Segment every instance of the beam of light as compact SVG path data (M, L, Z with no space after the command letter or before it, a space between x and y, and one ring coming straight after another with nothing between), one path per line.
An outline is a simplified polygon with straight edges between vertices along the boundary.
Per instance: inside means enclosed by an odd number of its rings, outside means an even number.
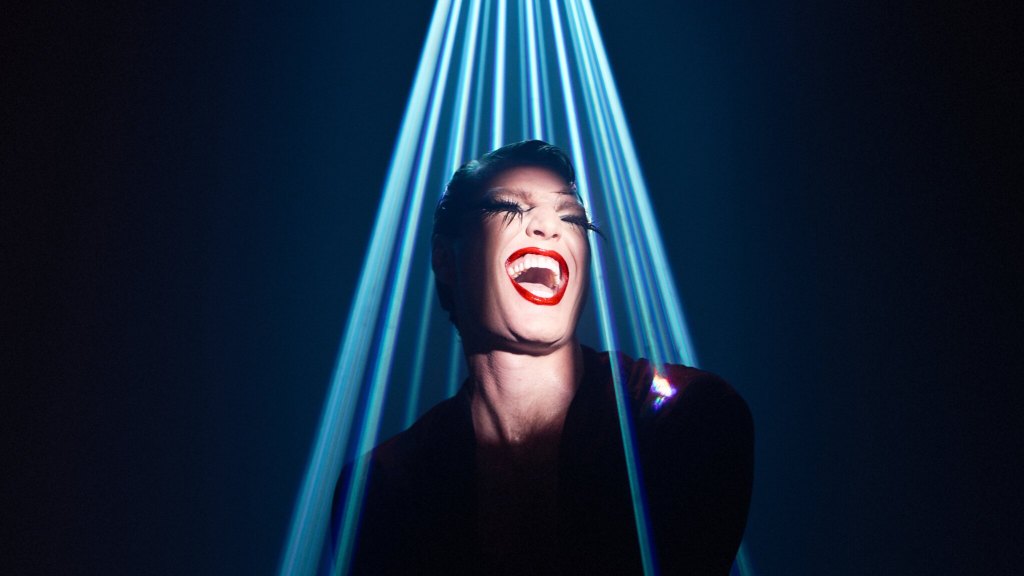
M628 215L624 200L626 193L613 162L612 144L604 116L593 106L587 106L586 111L591 132L592 149L597 152L598 173L601 184L598 188L602 193L605 203L614 208L608 211L612 237L616 238L619 246L618 256L627 260L627 266L618 266L620 279L626 293L625 298L634 346L638 350L644 349L642 338L648 331L643 326L651 326L650 316L642 301L636 293L638 287L628 278L641 278L641 272L636 265L635 256L637 250L632 228L625 223ZM585 57L577 63L585 81L581 83L586 102L600 102L589 60ZM581 54L581 43L577 11L570 10L570 36L577 54Z
M464 152L463 144L465 137L471 81L471 74L476 56L481 0L472 0L467 20L468 32L463 47L463 57L460 67L455 104L455 113L452 121L448 139L449 147L446 162L448 172L453 172L462 164ZM444 190L438 190L439 197Z
M634 204L635 194L627 194L628 185L625 181L625 172L619 147L611 147L606 144L613 141L613 136L607 132L607 126L613 122L608 105L607 92L594 89L594 50L591 35L579 34L581 45L577 48L583 57L583 65L598 108L595 112L595 123L599 132L595 144L604 155L604 166L607 170L608 185L604 190L613 192L609 201L617 207L612 213L613 219L618 223L626 248L620 253L625 256L626 266L619 268L624 274L628 268L630 277L640 281L627 282L625 287L631 309L638 311L642 323L641 334L645 341L644 346L656 366L661 366L664 358L674 356L671 345L667 340L669 333L663 314L659 314L660 304L655 288L657 284L652 272L652 267L646 248L646 244L641 236L645 224L636 217L637 211ZM581 27L578 2L570 3L576 31Z
M424 362L427 348L427 334L433 309L433 301L436 296L436 288L432 280L433 273L428 273L428 277L425 282L426 288L423 292L423 300L421 318L417 332L417 346L413 362L414 369L406 409L403 428L407 428L414 422L418 412L419 403L422 386Z
M518 53L519 73L519 107L521 134L524 140L530 132L529 121L529 86L528 69L529 65L527 41L529 33L527 29L528 24L525 12L527 2L520 0L517 4Z
M540 87L540 81L538 76L537 27L534 11L534 0L528 0L524 2L526 33L528 80L524 83L529 87L529 96L525 96L529 103L529 121L526 138L545 139L545 133L542 127Z
M461 349L458 331L453 327L451 330L451 341L450 352L448 362L448 376L446 390L449 397L454 395L457 391L459 378L459 369L461 358Z
M649 521L644 500L641 475L637 462L635 443L625 390L620 379L621 374L617 356L609 354L613 383L633 507L644 574L649 576L656 573L657 569L649 535ZM587 179L587 172L569 69L559 10L555 0L550 0L559 72L562 84L572 153L578 168L579 189L585 205L592 206ZM592 244L592 275L599 319L604 344L609 351L618 349L611 317L610 306L604 280L603 261L600 242Z
M449 148L446 164L450 172L454 172L462 163L471 82L469 73L473 68L476 56L481 0L472 0L467 20L468 34L463 46L463 55L458 81L455 118L452 123L448 138ZM425 287L421 318L417 335L416 354L414 360L413 378L411 382L404 427L408 427L414 422L418 409L423 373L423 363L426 355L427 333L433 308L433 302L436 292L432 271L427 271L427 277L423 283Z
M402 238L396 273L393 279L393 292L385 314L384 331L376 354L366 413L363 418L356 454L366 454L376 445L382 408L392 362L394 346L410 268L411 254L420 218L408 218ZM434 150L439 121L457 29L455 25L460 15L461 0L455 0L449 18L439 72L436 78L430 102L430 113L416 168L416 176L412 189L411 214L419 214L422 207L427 178ZM346 574L353 553L358 522L370 458L356 457L345 500L342 527L333 565L336 574ZM463 67L463 76L467 76L471 68Z
M604 115L611 118L616 134L614 138L602 133L602 141L617 143L615 163L618 178L628 179L630 193L618 195L631 203L633 209L615 211L620 214L634 214L631 233L626 236L642 235L646 249L639 252L642 257L643 277L649 277L653 270L654 282L644 282L641 286L657 286L658 292L654 295L663 314L655 314L658 328L647 332L670 335L671 345L651 345L651 352L658 348L669 357L679 357L682 363L694 366L698 364L682 310L679 297L670 270L639 164L608 60L593 12L590 0L571 0L570 4L576 14L581 10L583 14L582 21L587 33L582 35L590 45L582 51L584 59L593 59L599 71L598 77L603 85L603 90L598 91ZM737 576L752 576L754 572L742 542L731 572ZM630 267L637 268L637 261L631 257ZM626 250L627 254L635 254L634 250ZM655 360L655 366L660 365L660 360Z
M495 47L494 101L492 112L492 119L493 123L492 132L491 149L495 149L503 145L504 131L505 97L506 36L506 19L507 15L506 0L498 0L497 7L497 21Z
M543 97L543 133L546 139L553 139L554 131L553 124L554 120L552 112L551 95L548 68L548 58L539 58L540 63L541 85ZM540 54L547 54L545 37L544 33L536 34L538 45L538 50ZM542 20L543 12L543 5L542 0L532 0L534 6L538 21ZM544 27L538 27L538 31L543 31Z
M640 349L646 350L652 362L660 367L666 358L675 356L668 340L670 332L666 324L665 315L658 312L662 307L658 295L654 290L657 284L648 255L647 247L642 234L646 224L637 218L637 211L632 201L635 197L625 181L625 172L619 147L610 145L617 139L608 130L613 121L608 108L608 91L597 89L596 69L593 46L594 36L586 34L582 23L579 2L573 1L569 5L577 51L581 56L582 73L587 79L585 86L590 92L588 101L596 104L590 109L592 126L596 128L593 144L602 158L603 189L608 203L616 207L609 212L621 237L621 249L617 254L626 261L619 271L634 281L623 280L635 341L644 340Z
M370 341L367 334L377 315L383 291L385 255L392 251L402 200L411 172L410 158L414 155L425 113L425 103L438 63L437 57L450 2L440 0L435 7L388 172L382 200L346 326L345 334L333 373L317 436L293 515L279 569L281 575L307 575L316 570L321 555L335 481L339 472L362 377Z
M421 231L434 206L424 200L429 193L441 194L450 175L464 160L505 144L509 138L541 138L566 147L576 164L579 195L591 214L608 223L611 235L607 242L592 241L593 333L580 333L597 339L610 351L629 341L633 355L647 356L659 370L665 362L697 363L660 234L590 0L521 0L512 14L514 42L508 43L509 11L506 0L461 0L441 0L435 6L386 180L383 195L329 388L321 422L282 555L280 575L311 575L322 557L336 574L345 573L351 559L368 471L368 454L382 432L392 433L410 426L421 407L456 393L462 370L462 349L458 334L443 315L434 313L435 285L429 265L414 271L415 263L429 261L429 233ZM630 408L617 355L611 354L613 384L643 570L648 575L657 573ZM352 461L338 539L329 555L321 555L334 484L344 460ZM669 381L655 377L650 409L657 410L676 392ZM752 576L750 562L742 545L732 570L733 576ZM406 307L407 293L421 296Z
M579 16L574 4L569 3L568 13L571 24L569 29L575 52L579 57L577 63L581 75L584 80L581 84L587 102L593 104L586 107L592 139L592 145L598 156L599 177L602 184L599 188L603 193L605 202L614 207L609 213L614 237L618 239L620 259L626 259L626 266L620 265L619 270L626 293L626 298L635 346L639 349L644 349L640 337L648 332L643 328L651 326L650 315L644 305L644 300L636 294L637 287L626 278L641 278L636 261L636 243L632 228L628 223L629 216L623 199L627 195L615 166L614 157L605 118L600 109L601 95L596 89L593 68L583 46L584 42L580 29Z
M592 42L605 94L614 122L617 143L626 162L626 176L629 182L631 194L636 203L638 220L646 224L642 231L651 254L652 266L656 278L662 304L666 307L667 323L677 352L685 364L696 365L691 338L688 333L679 298L670 270L655 218L632 139L628 131L624 113L605 50L589 0L584 0L580 3L584 12L588 35Z
M484 2L483 23L483 28L480 40L480 49L481 55L478 61L478 66L475 74L476 84L474 92L473 116L474 118L472 126L470 152L474 157L480 155L480 136L484 132L481 117L484 109L482 105L485 82L486 48L489 37L491 19L490 15L492 2Z
M473 0L468 18L469 33L464 46L464 55L455 105L456 111L449 137L449 153L446 163L447 173L452 173L462 165L464 153L463 144L465 137L471 81L470 72L473 68L477 50L477 42L480 20L481 0ZM449 378L447 389L449 395L454 395L457 389L459 360L462 354L457 331L452 327L452 333L448 374ZM479 117L478 109L473 117ZM485 60L481 57L480 62ZM432 302L426 305L431 306Z

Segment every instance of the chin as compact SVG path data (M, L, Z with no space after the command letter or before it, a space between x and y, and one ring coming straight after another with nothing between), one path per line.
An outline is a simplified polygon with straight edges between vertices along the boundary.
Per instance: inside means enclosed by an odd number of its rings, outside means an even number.
M575 340L575 325L566 319L553 318L549 309L544 316L516 315L515 319L492 317L490 322L486 321L472 326L463 326L462 338L464 349L478 351L489 350L501 350L532 355L541 355L559 348Z
M569 319L553 318L550 312L543 318L535 318L531 321L509 323L508 332L511 336L512 341L527 345L534 349L557 348L575 339L575 322Z
M556 348L572 339L573 334L562 331L539 331L530 329L519 332L513 332L513 337L514 341L535 347L544 348Z
M557 305L542 305L527 300L510 286L503 286L490 298L473 302L468 310L460 311L459 317L465 320L474 319L474 322L461 322L463 347L474 350L499 349L533 355L542 355L575 341L575 331L581 305L579 292L571 289Z

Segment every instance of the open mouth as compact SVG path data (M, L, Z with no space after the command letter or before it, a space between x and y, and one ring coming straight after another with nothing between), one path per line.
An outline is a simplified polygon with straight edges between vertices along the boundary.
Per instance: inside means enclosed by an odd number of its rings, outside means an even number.
M532 303L542 305L554 305L560 302L567 286L569 277L568 267L563 257L555 251L538 249L532 246L515 251L506 262L506 270L513 284L521 296Z

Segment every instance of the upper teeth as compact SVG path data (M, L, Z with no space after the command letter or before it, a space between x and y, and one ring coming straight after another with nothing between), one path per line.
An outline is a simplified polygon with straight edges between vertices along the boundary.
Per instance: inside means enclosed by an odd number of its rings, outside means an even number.
M526 270L532 268L542 268L550 270L554 273L557 282L561 282L560 267L557 261L551 257L535 254L526 254L509 264L507 270L510 276L514 279L520 275Z

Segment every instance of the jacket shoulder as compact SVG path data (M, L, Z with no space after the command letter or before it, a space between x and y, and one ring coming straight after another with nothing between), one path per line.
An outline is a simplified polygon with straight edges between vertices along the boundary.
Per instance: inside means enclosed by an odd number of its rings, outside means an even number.
M641 420L662 420L678 413L686 413L690 417L711 412L728 412L740 420L751 420L749 408L740 394L721 377L711 372L680 364L666 364L658 368L645 358L634 359L620 352L597 352L585 348L589 364L610 377L614 369L618 371L620 385L624 386L630 399L634 414Z
M430 469L440 464L439 459L449 455L451 450L456 449L467 442L473 442L471 425L461 393L438 403L407 429L384 441L371 452L371 469L380 481L400 481L404 479L416 478L416 473ZM438 446L448 448L440 451Z

